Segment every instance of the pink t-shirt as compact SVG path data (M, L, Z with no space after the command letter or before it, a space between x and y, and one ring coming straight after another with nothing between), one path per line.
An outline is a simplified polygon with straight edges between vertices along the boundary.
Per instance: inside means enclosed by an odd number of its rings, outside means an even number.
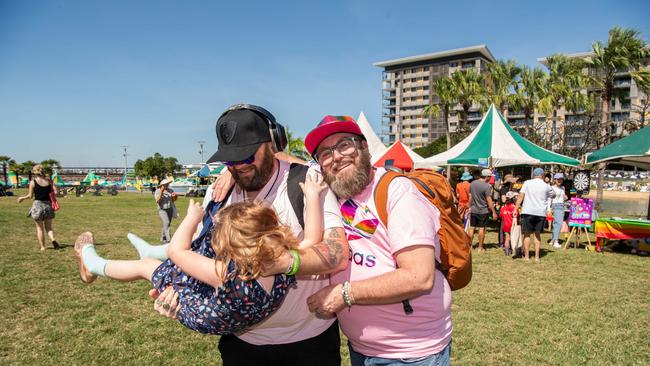
M380 176L386 172L379 168L375 173L374 182L362 192L348 200L339 200L350 251L350 263L346 270L331 276L332 284L368 279L395 270L396 266L394 253L413 245L429 245L435 247L435 255L439 260L439 243L437 233L440 226L439 212L417 189L407 178L397 178L390 183L388 199L388 229L382 225L376 214L373 192ZM451 309L451 290L442 273L436 270L434 286L430 293L409 300L414 312L406 315L402 303L383 305L357 305L342 310L337 314L341 327L355 350L367 356L391 358L410 358L426 356L442 351L451 340L452 332Z

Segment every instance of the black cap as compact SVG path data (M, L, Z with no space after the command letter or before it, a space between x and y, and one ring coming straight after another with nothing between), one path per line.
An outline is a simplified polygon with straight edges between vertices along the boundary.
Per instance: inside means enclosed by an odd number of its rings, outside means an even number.
M272 140L271 139L268 122L254 111L246 109L236 109L221 116L216 124L216 132L218 140L218 150L207 161L207 163L229 161L241 161L246 159L253 155L261 144Z

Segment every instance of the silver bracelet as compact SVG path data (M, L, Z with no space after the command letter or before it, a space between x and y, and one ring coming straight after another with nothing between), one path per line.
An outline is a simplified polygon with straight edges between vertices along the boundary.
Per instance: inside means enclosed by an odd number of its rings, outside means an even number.
M353 305L351 300L350 293L350 283L351 282L347 281L343 283L342 292L342 296L345 303L348 308L349 308Z
M285 272L285 274L287 274L291 273L292 269L293 269L294 261L295 260L293 255L290 254L291 259L287 268Z

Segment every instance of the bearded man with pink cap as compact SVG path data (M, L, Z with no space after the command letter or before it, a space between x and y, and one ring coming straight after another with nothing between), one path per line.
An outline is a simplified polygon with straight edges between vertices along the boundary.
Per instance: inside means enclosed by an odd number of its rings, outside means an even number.
M448 365L450 361L452 331L451 310L451 290L443 274L435 269L434 261L439 258L439 242L440 214L407 178L396 178L390 183L387 204L389 225L385 226L379 220L373 194L380 177L386 172L383 168L372 168L367 142L353 118L346 116L327 116L306 137L305 146L319 164L325 181L337 196L350 249L349 264L345 270L331 275L331 285L318 291L307 300L309 309L319 314L336 314L342 329L348 338L352 366L371 364Z

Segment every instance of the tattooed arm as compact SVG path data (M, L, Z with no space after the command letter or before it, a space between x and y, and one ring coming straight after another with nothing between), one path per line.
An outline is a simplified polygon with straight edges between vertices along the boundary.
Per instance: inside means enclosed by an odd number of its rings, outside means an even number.
M334 228L325 230L322 242L300 251L300 265L298 274L321 274L338 272L346 268L348 264L349 251L348 244L343 228Z

